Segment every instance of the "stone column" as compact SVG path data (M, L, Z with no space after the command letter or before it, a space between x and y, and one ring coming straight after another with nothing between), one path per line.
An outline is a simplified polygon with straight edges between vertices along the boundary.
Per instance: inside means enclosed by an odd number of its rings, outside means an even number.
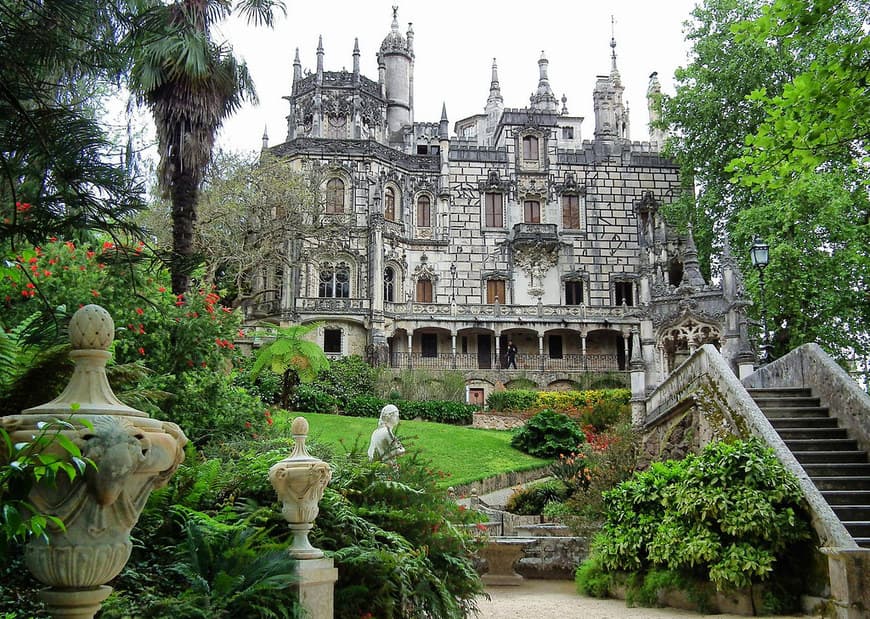
M294 539L287 553L296 560L298 581L292 585L309 619L332 619L334 603L334 584L339 576L332 559L324 557L324 553L310 544L308 535L319 512L319 503L332 474L328 464L310 455L304 447L310 424L302 417L297 417L292 422L291 429L295 444L291 456L270 467L269 478L282 504L282 513L290 525Z
M176 424L149 418L147 414L124 405L114 396L105 373L105 364L112 357L109 351L114 335L114 323L107 311L98 305L88 305L78 310L71 319L69 329L75 371L66 389L51 402L26 410L21 414L0 419L14 443L30 441L48 425L58 427L57 434L72 442L89 464L72 479L61 473L55 483L37 482L27 498L40 513L57 517L65 524L63 529L49 525L45 536L32 539L25 548L25 563L35 578L49 587L39 593L53 618L91 619L112 589L104 584L119 574L130 557L131 547L130 534L152 490L165 485L183 459L186 437ZM72 460L72 454L62 448L59 439L46 446L46 452Z
M457 366L456 338L457 336L455 332L451 332L451 345L452 367L455 370Z
M412 361L412 348L413 332L409 330L407 333L407 341L408 359L407 364L409 369L413 368Z
M544 351L544 334L538 333L538 351L540 363L540 369L542 372L545 368Z

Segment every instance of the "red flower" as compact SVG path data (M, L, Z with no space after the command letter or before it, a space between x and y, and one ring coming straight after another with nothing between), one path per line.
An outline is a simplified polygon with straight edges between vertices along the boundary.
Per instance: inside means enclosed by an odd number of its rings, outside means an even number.
M35 257L31 257L28 262L32 264L35 263L39 260Z
M30 209L32 205L28 203L16 202L16 211L19 212L25 212Z
M112 241L107 241L103 243L103 250L112 249L115 247Z
M158 292L162 293L166 291L166 288L164 286L160 286L158 289Z
M44 270L43 273L44 276L47 277L51 276L52 275L51 271L47 270Z
M141 308L136 307L135 310L137 314L142 315L144 314L144 310Z
M95 256L95 252L91 250L86 251L86 253L88 259L92 258Z
M35 285L33 283L29 282L26 285L27 288L31 289L35 288Z
M144 356L145 354L145 350L143 347L139 347L138 350L139 354Z
M91 294L95 297L99 297L100 295L100 293L96 290L91 290Z
M246 421L244 425L246 425L244 426L249 429L253 426L252 425L249 421Z

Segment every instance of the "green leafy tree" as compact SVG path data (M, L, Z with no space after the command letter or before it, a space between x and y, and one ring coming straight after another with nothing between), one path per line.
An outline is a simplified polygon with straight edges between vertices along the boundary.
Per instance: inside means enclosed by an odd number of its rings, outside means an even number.
M252 380L256 380L259 373L266 366L273 372L282 376L281 406L285 409L289 407L290 399L297 384L311 383L321 371L329 367L329 361L320 346L311 341L304 339L305 335L320 327L320 322L304 325L294 325L287 327L277 327L275 331L275 339L258 350L256 359L251 371Z
M273 26L273 10L283 8L283 3L273 0L240 0L234 3L227 0L181 0L154 8L155 22L160 25L139 40L132 75L132 87L151 110L155 122L160 152L159 183L172 201L173 252L170 264L173 292L180 295L189 289L189 272L195 264L194 228L197 201L204 172L211 158L215 137L224 120L238 110L244 100L257 100L253 85L245 64L237 60L230 45L213 39L213 26L236 10L255 25Z
M866 39L867 7L863 3L827 0L811 4L802 0L707 0L693 11L686 34L693 47L690 63L677 71L677 95L663 98L663 117L672 134L667 148L698 187L697 201L681 200L667 214L675 220L692 221L700 253L708 256L726 232L741 263L758 317L760 304L757 274L748 263L748 248L757 234L771 245L771 264L765 272L775 354L781 354L805 342L814 341L842 359L854 351L867 355L868 298L865 293L870 264L866 255L868 212L864 181L857 171L866 136ZM817 78L826 92L813 95Z
M142 206L141 188L123 162L124 152L112 143L99 119L102 96L116 91L130 64L129 35L138 22L131 3L121 0L96 3L86 0L44 3L33 0L1 0L0 5L0 103L0 248L14 252L17 244L25 240L37 245L52 235L77 238L93 229L121 233L132 228L129 216Z

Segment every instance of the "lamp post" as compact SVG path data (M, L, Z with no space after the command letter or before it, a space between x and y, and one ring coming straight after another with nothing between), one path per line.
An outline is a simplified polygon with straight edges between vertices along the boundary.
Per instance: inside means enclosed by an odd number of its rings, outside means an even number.
M759 360L761 366L772 361L770 352L771 348L769 338L765 298L764 280L763 276L764 270L769 264L769 245L763 242L760 237L756 236L750 249L750 256L753 266L758 270L760 294L762 326L763 331L762 336L761 352Z
M451 302L455 301L455 281L457 270L456 264L451 262L449 269L451 276Z

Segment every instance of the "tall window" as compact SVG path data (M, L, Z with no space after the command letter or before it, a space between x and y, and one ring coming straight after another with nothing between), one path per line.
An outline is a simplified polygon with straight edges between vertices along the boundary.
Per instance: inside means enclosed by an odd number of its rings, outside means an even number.
M575 195L563 195L561 199L562 205L562 224L564 229L580 229L580 215L579 196Z
M524 203L524 223L541 223L540 202L536 200L526 200Z
M583 283L580 281L565 281L565 305L581 305L583 302Z
M487 280L487 304L494 304L497 299L499 303L504 303L506 299L506 288L504 280Z
M349 287L350 271L348 266L344 262L335 266L329 265L322 268L320 272L320 276L318 296L322 298L349 298Z
M523 160L537 160L539 157L538 138L534 136L523 136Z
M336 177L327 181L326 188L326 214L343 214L345 209L345 189L344 182Z
M396 212L395 211L395 201L396 203L395 192L393 189L388 187L385 191L384 198L384 216L386 220L395 221Z
M388 302L394 302L395 270L391 267L386 267L384 271L384 300Z
M504 226L503 211L503 194L499 193L485 193L484 199L485 219L485 227L499 228Z
M424 195L419 197L417 203L417 226L426 228L431 227L431 205L429 197Z
M549 357L552 359L563 359L563 340L561 335L550 335L548 339L549 351Z
M422 333L420 337L421 349L421 357L432 358L437 357L437 334L431 333Z
M616 305L622 305L623 303L628 306L633 306L633 286L632 282L615 282L614 287L614 294Z
M324 329L324 342L323 349L325 353L341 354L342 350L342 331L339 329Z
M416 287L416 301L422 303L429 303L433 302L433 291L432 282L429 280L418 280Z

